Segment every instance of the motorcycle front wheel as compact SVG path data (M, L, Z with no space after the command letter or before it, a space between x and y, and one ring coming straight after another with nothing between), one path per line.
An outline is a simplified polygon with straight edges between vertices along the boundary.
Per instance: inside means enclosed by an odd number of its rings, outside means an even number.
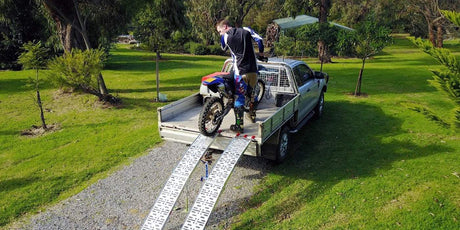
M205 103L200 113L199 117L198 126L200 133L206 136L211 136L215 134L218 130L221 124L223 119L217 119L222 113L223 115L224 107L223 100L219 97L210 97Z

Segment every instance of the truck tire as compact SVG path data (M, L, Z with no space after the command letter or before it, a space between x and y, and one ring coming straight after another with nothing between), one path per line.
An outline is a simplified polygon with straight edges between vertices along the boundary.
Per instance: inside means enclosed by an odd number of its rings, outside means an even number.
M206 136L211 136L215 134L218 130L222 122L222 119L218 121L216 119L218 116L222 114L224 109L224 105L222 99L219 97L210 97L205 103L199 115L198 127L200 132L201 133Z
M276 163L281 163L285 160L287 156L289 151L290 137L289 129L287 125L286 125L282 127L280 131L277 149L276 154Z
M318 102L314 109L315 115L314 113L314 118L317 119L318 119L322 116L324 108L324 102L325 104L324 97L324 91L322 91L319 98Z

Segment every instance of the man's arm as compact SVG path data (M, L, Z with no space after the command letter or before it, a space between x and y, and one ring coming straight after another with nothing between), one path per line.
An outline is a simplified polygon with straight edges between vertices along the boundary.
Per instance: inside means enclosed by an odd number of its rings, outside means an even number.
M221 47L223 51L226 51L228 49L227 40L227 36L229 35L225 34L221 36Z
M243 27L243 29L247 30L251 35L254 41L256 41L258 45L259 51L259 55L263 55L264 50L263 39L260 35L255 32L252 28L248 27Z

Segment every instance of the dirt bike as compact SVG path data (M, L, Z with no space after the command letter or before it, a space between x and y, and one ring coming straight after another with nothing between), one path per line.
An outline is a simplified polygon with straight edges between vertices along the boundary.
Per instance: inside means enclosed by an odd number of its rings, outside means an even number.
M235 87L233 73L218 72L202 77L202 84L208 88L212 92L211 96L205 98L205 103L199 115L198 128L203 135L210 136L214 135L218 130L224 118L234 106L235 96ZM257 106L263 98L265 90L265 84L262 79L258 79L256 85L253 90L254 91L255 99L254 108L257 108ZM246 95L245 101L247 102L245 106L245 112L249 111L249 99Z

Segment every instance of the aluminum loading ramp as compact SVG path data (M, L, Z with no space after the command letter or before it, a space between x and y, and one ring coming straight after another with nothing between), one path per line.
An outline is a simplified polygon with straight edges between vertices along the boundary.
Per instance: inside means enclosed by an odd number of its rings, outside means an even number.
M251 141L252 140L245 137L238 136L233 138L212 170L210 175L201 189L195 202L182 228L185 230L199 230L204 229L216 202L226 182L240 157L246 149Z
M159 230L163 228L179 196L192 172L198 163L200 159L212 143L214 141L214 137L208 137L200 134L185 153L183 157L166 183L149 214L141 230Z

